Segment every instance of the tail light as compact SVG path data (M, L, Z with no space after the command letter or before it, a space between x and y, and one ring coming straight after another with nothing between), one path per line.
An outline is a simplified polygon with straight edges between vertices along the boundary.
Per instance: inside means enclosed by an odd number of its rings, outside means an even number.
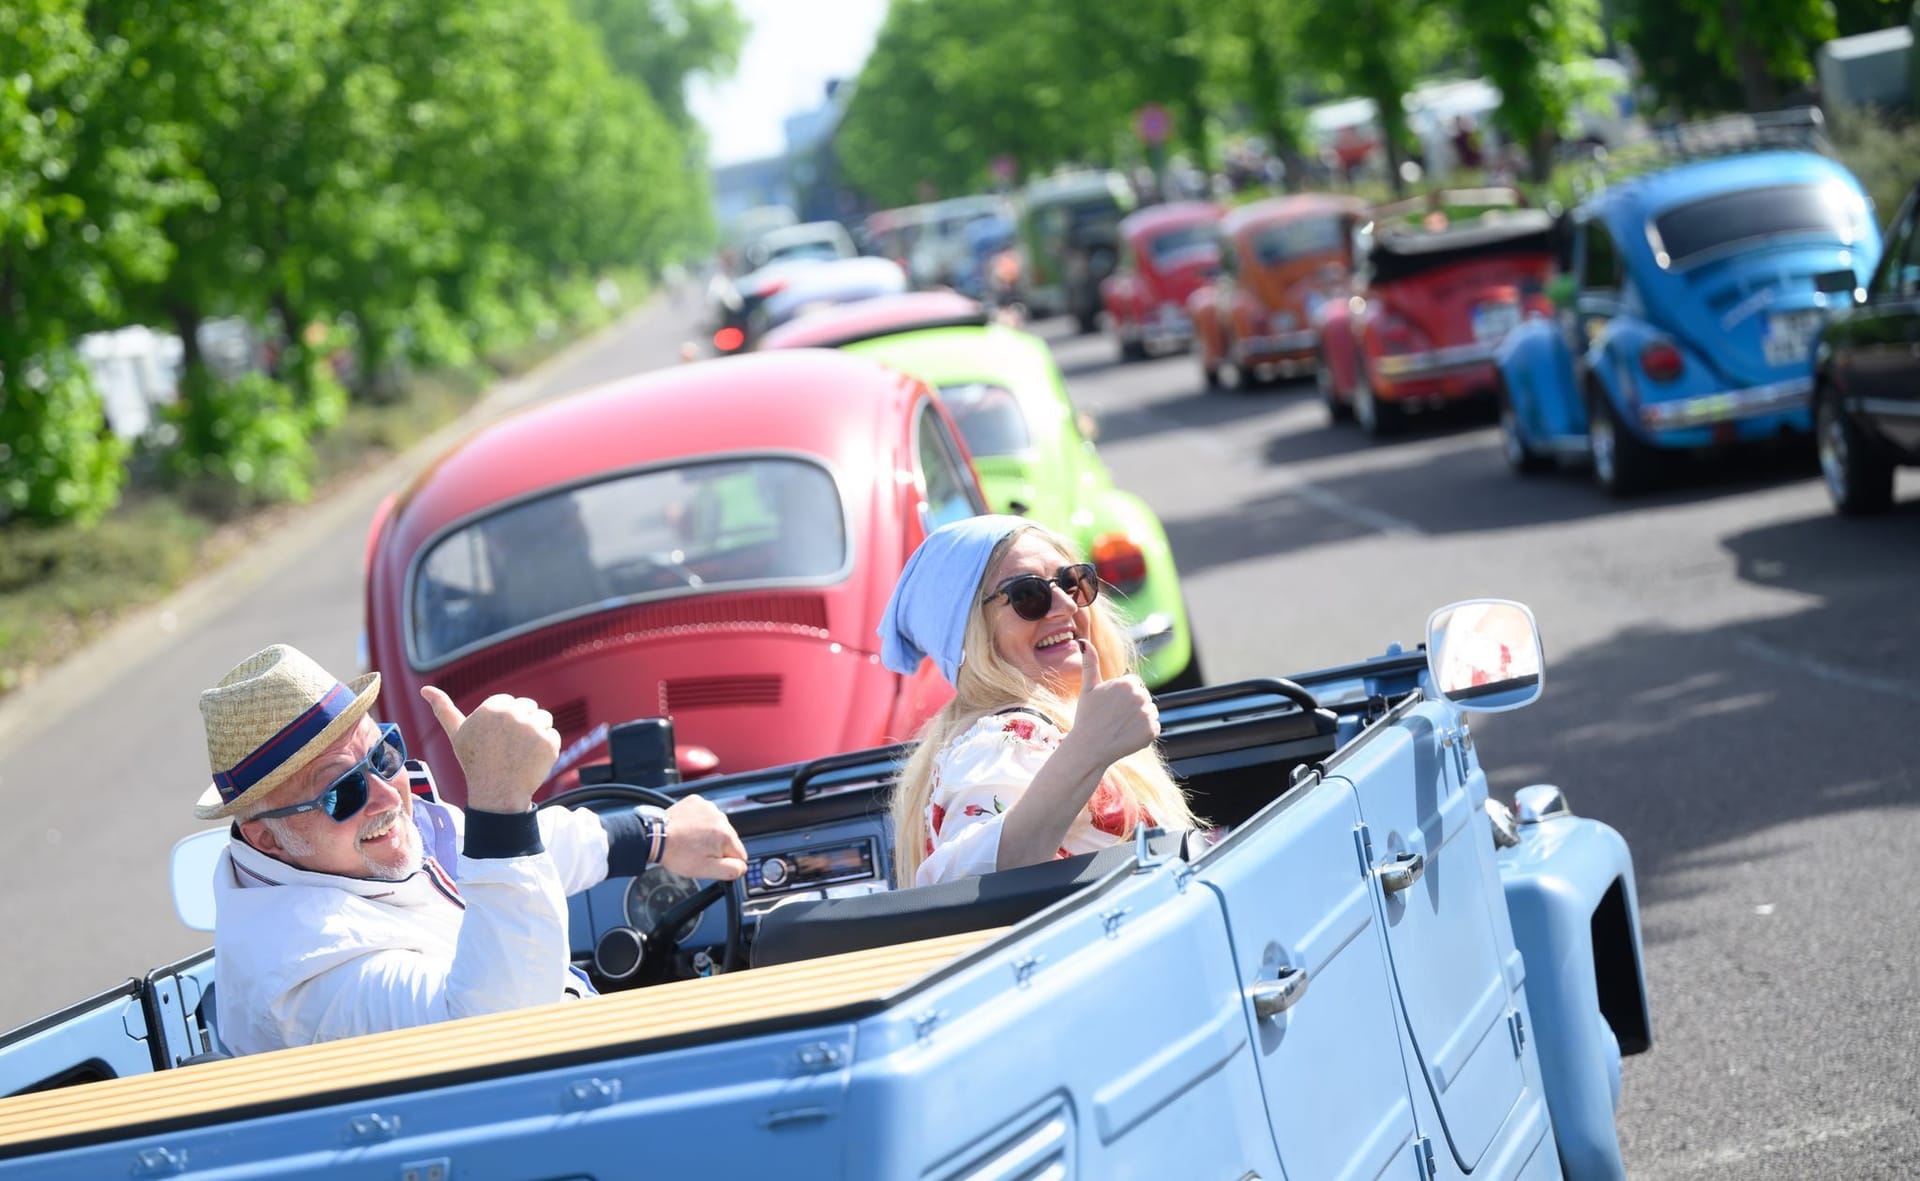
M1093 546L1092 557L1100 579L1122 593L1131 593L1143 586L1146 576L1146 560L1143 550L1124 532L1101 536Z
M719 330L714 334L713 343L716 350L725 353L733 352L739 349L744 342L744 334L742 330L736 327L726 327Z
M1684 371L1684 360L1678 349L1671 342L1657 341L1643 347L1640 354L1641 368L1651 380L1663 383L1676 380Z

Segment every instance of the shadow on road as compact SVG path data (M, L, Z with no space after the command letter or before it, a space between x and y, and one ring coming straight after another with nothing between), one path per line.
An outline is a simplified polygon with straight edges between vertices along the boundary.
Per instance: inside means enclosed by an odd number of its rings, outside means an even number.
M1680 463L1665 490L1625 500L1611 500L1593 486L1585 472L1571 470L1519 478L1508 470L1490 433L1485 448L1469 447L1423 455L1408 463L1312 481L1303 489L1272 492L1214 513L1165 521L1183 571L1234 563L1258 556L1296 551L1400 525L1430 536L1522 528L1688 504L1801 481L1815 475L1797 452L1732 456L1724 464ZM1348 454L1371 449L1359 436L1328 431L1323 452L1302 447L1296 459Z
M1853 663L1854 652L1834 650L1827 638L1856 632L1866 617L1879 642L1912 650L1920 624L1920 612L1889 619L1885 611L1902 592L1891 580L1880 580L1806 611L1764 622L1730 624L1699 631L1638 627L1602 646L1556 662L1552 652L1552 619L1541 621L1548 648L1548 685L1539 703L1485 728L1482 755L1499 798L1551 772L1578 812L1605 820L1624 834L1632 847L1642 905L1725 890L1713 871L1724 862L1766 861L1774 852L1728 846L1817 817L1859 810L1920 805L1920 779L1904 742L1864 740L1866 735L1906 732L1920 695L1920 673L1909 660L1894 667ZM1779 854L1800 853L1806 839L1782 835ZM1681 936L1655 923L1646 933L1651 942ZM1920 574L1919 560L1898 581L1911 588ZM1811 734L1831 735L1832 742L1808 742Z
M1310 394L1310 387L1273 387L1248 394L1204 389L1195 373L1192 386L1186 392L1124 409L1106 411L1098 415L1100 433L1097 443L1117 442L1163 434L1170 428L1169 419L1176 428L1208 429L1236 423L1273 412L1280 399L1291 399L1304 390Z

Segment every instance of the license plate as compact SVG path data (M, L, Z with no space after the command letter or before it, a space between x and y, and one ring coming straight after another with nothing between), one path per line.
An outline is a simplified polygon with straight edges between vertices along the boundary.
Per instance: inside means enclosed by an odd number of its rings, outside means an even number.
M1516 305L1507 303L1477 305L1474 309L1472 317L1473 331L1476 341L1483 343L1497 341L1519 323L1519 310Z
M1816 308L1796 311L1771 313L1768 317L1766 330L1763 340L1763 357L1769 365L1810 364L1812 344L1824 320L1824 313Z

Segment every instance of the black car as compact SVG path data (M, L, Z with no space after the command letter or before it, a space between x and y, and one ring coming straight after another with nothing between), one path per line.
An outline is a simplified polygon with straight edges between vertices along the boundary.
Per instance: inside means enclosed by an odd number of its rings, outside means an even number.
M1856 305L1828 321L1815 351L1815 429L1824 480L1838 512L1854 515L1884 511L1892 505L1895 468L1902 465L1920 465L1920 224L1920 186L1908 195L1887 231L1883 255L1867 289L1855 293Z

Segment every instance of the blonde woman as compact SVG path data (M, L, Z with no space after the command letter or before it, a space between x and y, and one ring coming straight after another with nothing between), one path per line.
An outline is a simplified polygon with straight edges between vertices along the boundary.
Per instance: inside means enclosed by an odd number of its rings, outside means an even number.
M950 523L929 535L907 562L880 626L883 663L905 675L930 656L957 694L923 729L894 796L895 868L901 884L925 885L1095 851L1129 837L1137 822L1169 829L1196 828L1197 822L1154 745L1160 727L1152 697L1132 670L1135 653L1110 603L1100 598L1097 574L1059 536L1021 517L981 516Z

